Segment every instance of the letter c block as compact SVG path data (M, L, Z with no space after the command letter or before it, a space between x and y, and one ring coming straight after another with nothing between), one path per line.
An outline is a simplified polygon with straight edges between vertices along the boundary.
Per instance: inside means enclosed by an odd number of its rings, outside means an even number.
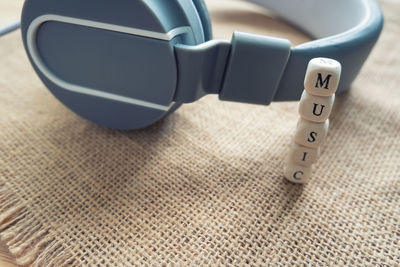
M311 176L312 172L312 167L310 166L308 167L295 164L290 160L287 161L285 172L285 177L290 181L294 183L306 183Z

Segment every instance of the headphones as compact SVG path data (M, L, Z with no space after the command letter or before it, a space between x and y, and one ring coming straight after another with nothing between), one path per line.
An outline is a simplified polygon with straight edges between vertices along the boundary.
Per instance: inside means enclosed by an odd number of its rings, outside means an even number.
M286 101L299 100L303 90L304 77L308 62L314 57L325 57L335 59L342 63L342 74L338 92L347 90L359 71L379 36L383 25L383 16L378 4L373 0L249 0L270 10L286 21L295 25L317 39L294 47L285 39L239 32L234 32L231 42L212 39L211 21L204 0L26 0L23 8L21 26L24 45L32 65L43 82L56 97L69 108L81 116L100 125L117 129L136 129L148 126L176 110L181 104L193 102L207 94L218 94L221 100L267 105L272 101Z

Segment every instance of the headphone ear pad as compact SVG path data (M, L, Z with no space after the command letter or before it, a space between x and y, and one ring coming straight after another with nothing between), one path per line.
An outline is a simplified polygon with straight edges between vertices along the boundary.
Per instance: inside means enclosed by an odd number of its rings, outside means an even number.
M212 27L210 15L204 0L192 0L196 8L200 18L202 24L204 35L205 41L208 41L212 39L213 38L212 33Z

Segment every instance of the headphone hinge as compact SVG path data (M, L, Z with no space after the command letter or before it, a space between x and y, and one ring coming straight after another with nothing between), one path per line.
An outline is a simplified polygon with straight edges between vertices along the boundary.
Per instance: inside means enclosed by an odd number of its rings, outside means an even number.
M234 32L231 46L231 51L225 74L222 88L219 96L221 100L267 105L272 101L277 90L290 55L291 48L289 40L239 32Z

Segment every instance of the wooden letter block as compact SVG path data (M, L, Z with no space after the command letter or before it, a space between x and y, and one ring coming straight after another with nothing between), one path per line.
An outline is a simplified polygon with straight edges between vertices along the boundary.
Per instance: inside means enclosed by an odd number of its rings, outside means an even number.
M306 183L310 177L312 173L312 167L307 167L295 164L289 160L287 163L285 171L285 178L294 183Z
M309 62L305 77L304 86L308 93L312 95L319 96L332 96L336 91L338 87L339 82L341 73L341 65L338 61L326 58L314 58Z
M323 122L328 119L332 109L335 97L335 95L328 97L314 96L308 93L304 90L300 101L299 108L299 112L302 118L310 121L317 122Z
M290 147L289 157L289 161L291 161L295 164L308 167L317 162L319 156L320 150L320 148L310 148L298 145L299 144L293 144L291 148Z
M312 148L316 148L320 146L325 139L327 135L329 128L329 119L322 123L317 123L308 121L301 118L300 117L297 127L296 133L294 139L297 144L307 147Z

